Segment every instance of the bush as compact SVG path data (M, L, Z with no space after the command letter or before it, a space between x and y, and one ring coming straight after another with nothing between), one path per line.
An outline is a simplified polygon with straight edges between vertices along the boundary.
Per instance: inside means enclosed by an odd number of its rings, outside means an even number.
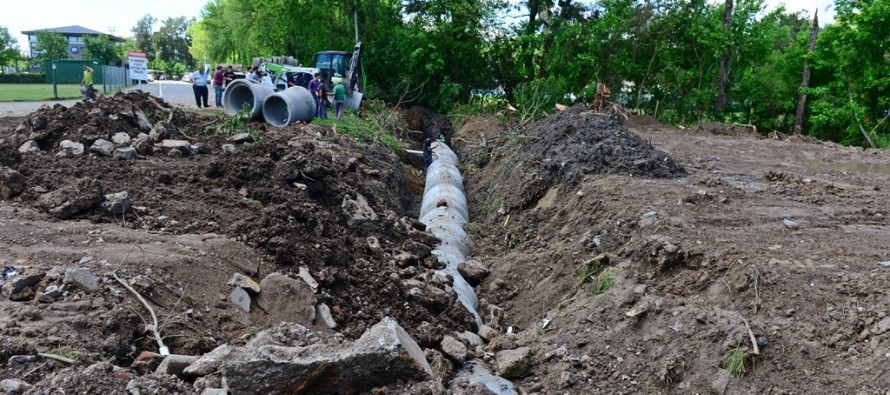
M514 94L515 106L522 121L531 120L538 120L546 114L553 113L555 104L561 101L565 101L567 91L566 87L567 85L564 79L553 77L546 77L548 78L538 79L517 85Z
M0 83L5 84L41 84L45 83L45 74L41 73L9 73L5 74L0 74Z

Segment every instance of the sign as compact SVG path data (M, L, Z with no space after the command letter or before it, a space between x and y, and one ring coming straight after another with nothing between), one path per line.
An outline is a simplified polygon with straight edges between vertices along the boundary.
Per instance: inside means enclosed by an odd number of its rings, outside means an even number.
M146 54L143 52L128 51L128 62L130 67L129 72L129 78L135 80L141 81L147 79L147 61Z

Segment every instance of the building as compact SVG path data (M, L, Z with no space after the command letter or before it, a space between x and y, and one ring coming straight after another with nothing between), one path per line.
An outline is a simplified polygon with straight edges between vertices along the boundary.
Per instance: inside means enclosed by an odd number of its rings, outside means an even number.
M28 36L29 49L28 52L31 58L36 58L39 54L35 51L35 47L38 41L36 33L40 30L44 30L49 32L58 33L66 37L68 41L68 46L67 48L70 59L80 60L83 59L84 41L84 36L98 36L106 33L104 33L76 25L63 27L33 30L27 31L22 31L21 33ZM123 42L126 40L112 35L108 35L113 42Z

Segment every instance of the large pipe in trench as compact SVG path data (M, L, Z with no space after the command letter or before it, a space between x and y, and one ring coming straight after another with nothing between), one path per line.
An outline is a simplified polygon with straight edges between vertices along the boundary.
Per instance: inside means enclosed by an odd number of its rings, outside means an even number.
M245 79L238 79L229 83L224 92L223 99L224 111L231 116L237 114L245 106L249 108L251 118L257 118L263 114L262 109L265 99L270 95L274 93L275 90L256 81Z

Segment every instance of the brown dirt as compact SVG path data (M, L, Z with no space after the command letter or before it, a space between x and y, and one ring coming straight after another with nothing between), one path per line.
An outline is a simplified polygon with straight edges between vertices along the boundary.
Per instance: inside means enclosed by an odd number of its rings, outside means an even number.
M474 257L491 267L491 274L479 288L483 312L492 304L503 308L502 333L509 325L519 334L496 341L495 351L523 345L538 350L535 367L516 383L529 392L601 394L630 393L884 393L890 385L890 376L880 373L890 349L890 323L884 307L890 302L883 286L890 272L877 262L890 260L890 202L884 186L890 184L890 152L814 144L696 133L643 120L630 130L685 168L679 178L609 171L585 172L574 181L558 178L525 204L497 213L499 206L528 189L526 178L492 176L506 164L527 174L543 175L546 168L527 162L551 144L527 139L516 148L505 149L516 136L535 134L498 127L476 130L462 129L455 139L465 139L462 156L470 159L482 149L495 155L476 175L465 179L470 199ZM768 344L745 360L746 373L730 378L724 358L735 348L752 353L746 322L755 336L763 336ZM543 120L547 128L573 133L563 114ZM471 137L501 133L495 144ZM601 133L615 129L587 121ZM783 219L796 221L798 229L784 227ZM575 113L577 119L593 116Z

